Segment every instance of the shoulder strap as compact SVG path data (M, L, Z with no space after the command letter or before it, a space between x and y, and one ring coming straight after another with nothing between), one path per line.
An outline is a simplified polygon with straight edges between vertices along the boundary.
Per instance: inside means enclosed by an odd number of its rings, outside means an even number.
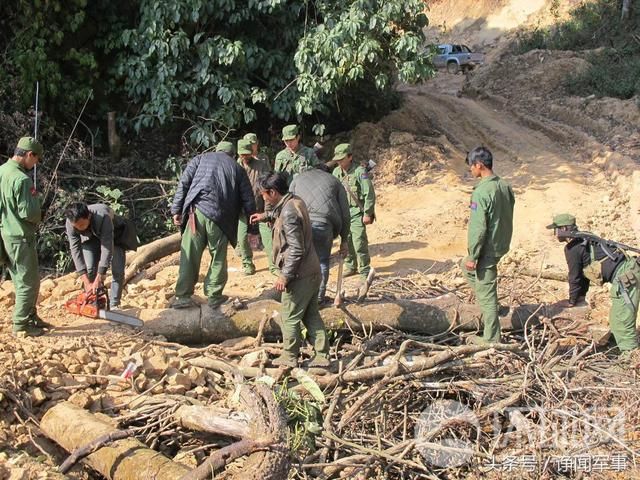
M362 203L357 197L351 188L348 182L348 175L345 175L342 180L342 183L346 190L357 205L361 212L362 213L364 214L364 207Z

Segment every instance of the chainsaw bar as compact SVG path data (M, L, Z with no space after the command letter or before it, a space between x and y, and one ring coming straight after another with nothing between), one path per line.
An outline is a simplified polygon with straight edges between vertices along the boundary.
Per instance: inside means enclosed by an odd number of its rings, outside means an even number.
M124 324L135 327L141 327L145 324L143 321L135 317L127 315L117 312L100 309L98 312L98 317L106 320Z

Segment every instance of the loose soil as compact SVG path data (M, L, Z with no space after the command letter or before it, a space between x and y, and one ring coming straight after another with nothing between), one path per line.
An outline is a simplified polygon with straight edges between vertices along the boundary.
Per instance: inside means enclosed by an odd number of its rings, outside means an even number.
M415 271L448 275L454 288L463 286L455 263L465 254L469 198L474 185L464 162L466 152L480 144L489 147L494 155L496 173L512 184L516 195L515 228L511 251L501 264L501 296L505 299L511 284L524 268L537 272L564 272L566 268L562 248L545 227L554 213L569 212L576 214L580 227L619 241L634 243L640 240L637 200L637 166L640 156L638 129L640 110L636 101L568 97L561 92L565 74L585 68L588 61L583 53L534 51L516 57L502 47L512 27L548 16L545 2L496 1L466 2L471 9L463 16L465 2L434 2L431 19L433 27L447 20L447 31L438 38L462 31L468 42L491 47L488 64L468 76L441 73L421 86L399 86L403 96L402 107L375 124L359 124L350 135L358 159L377 162L373 172L377 198L377 220L368 230L372 263L381 278L407 275ZM58 327L43 338L18 340L10 335L11 285L6 281L0 293L0 388L16 387L31 399L34 413L39 416L53 403L69 397L75 376L84 375L94 379L87 384L89 398L76 399L97 411L107 408L116 396L105 393L106 383L99 376L118 375L125 366L124 360L135 351L162 355L158 347L122 328L100 321L69 316L61 306L77 286L72 283L63 288L51 280L43 285L40 314ZM34 447L27 428L17 417L6 394L0 393L0 479L63 478L52 469L52 461ZM159 273L156 278L128 286L123 302L133 308L165 308L171 300L178 266L171 266ZM256 276L242 276L240 259L229 249L229 280L225 294L243 299L251 299L270 289L275 278L268 273L264 252L255 252ZM592 289L589 297L593 318L605 324L608 306L606 289ZM552 303L567 297L567 286L560 282L545 282L541 300ZM205 303L201 283L210 259L205 253L195 299ZM194 381L184 390L204 399L210 392ZM346 279L347 294L354 296L358 280ZM76 469L70 478L88 478L88 472ZM331 270L330 290L335 287L336 266ZM51 389L51 378L60 378L60 384ZM140 389L146 388L154 377L150 374ZM468 17L483 18L481 23L469 21ZM52 453L51 445L41 448Z

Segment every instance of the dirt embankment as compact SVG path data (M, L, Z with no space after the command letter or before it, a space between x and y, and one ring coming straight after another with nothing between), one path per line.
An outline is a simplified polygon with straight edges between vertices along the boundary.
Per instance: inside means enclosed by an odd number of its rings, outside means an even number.
M508 43L510 39L510 34L520 28L528 26L543 26L551 24L564 17L571 8L580 3L580 0L566 0L558 3L551 0L435 0L429 3L429 27L427 31L429 38L435 42L453 42L481 48L485 47L485 53L491 54L496 45Z

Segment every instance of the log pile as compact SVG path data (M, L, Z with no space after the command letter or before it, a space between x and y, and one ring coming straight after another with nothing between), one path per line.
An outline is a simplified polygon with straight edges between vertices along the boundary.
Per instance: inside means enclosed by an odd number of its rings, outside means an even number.
M0 358L16 384L4 383L1 388L3 412L15 411L30 423L29 434L41 445L46 438L65 448L66 454L50 445L47 450L53 464L70 463L76 470L85 464L108 478L132 479L158 462L167 479L222 478L436 478L446 474L464 478L472 471L486 471L488 478L503 478L504 471L489 472L490 465L503 465L513 457L556 459L536 466L536 471L518 470L520 479L560 475L559 459L566 455L565 439L601 455L626 455L630 466L640 446L629 434L640 419L636 409L627 410L620 424L613 421L611 405L633 405L640 400L640 391L631 370L619 367L614 356L598 352L586 329L577 329L573 319L541 317L540 324L507 336L508 343L490 348L464 345L463 334L449 331L433 336L417 336L395 330L342 333L334 339L332 350L333 365L328 371L303 368L288 370L272 368L269 361L280 353L280 346L251 336L195 349L142 336L85 339L82 346L55 349L43 338L13 345L11 358ZM548 437L550 429L575 421L578 427L562 441ZM117 375L129 360L140 364L130 380L120 379ZM37 380L29 374L40 358L46 358L44 376ZM81 361L90 366L103 357L95 371L75 373ZM110 368L108 359L118 356L121 363Z

